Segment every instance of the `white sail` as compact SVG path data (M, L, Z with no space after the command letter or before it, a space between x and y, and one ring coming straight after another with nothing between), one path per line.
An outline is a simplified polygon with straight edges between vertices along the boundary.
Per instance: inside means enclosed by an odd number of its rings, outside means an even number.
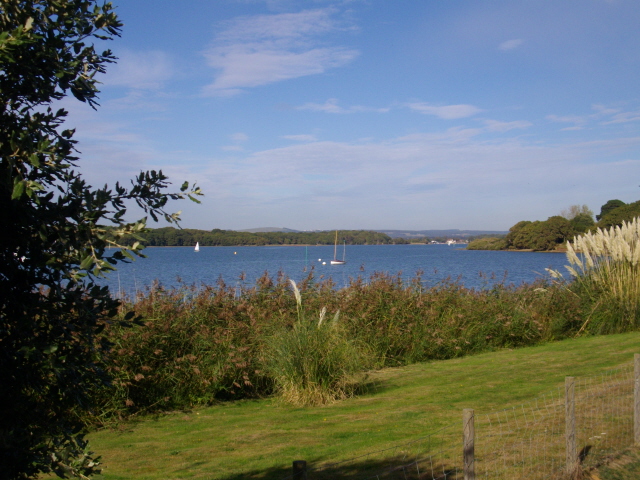
M346 264L345 256L346 242L345 243L343 249L343 259L341 260L337 259L337 231L336 229L336 234L334 246L334 259L329 262L333 265L341 265Z
M194 250L195 252L199 252L200 251L199 242L197 242Z

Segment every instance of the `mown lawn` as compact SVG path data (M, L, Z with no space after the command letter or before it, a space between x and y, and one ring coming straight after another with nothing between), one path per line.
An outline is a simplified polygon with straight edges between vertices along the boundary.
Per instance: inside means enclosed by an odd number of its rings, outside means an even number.
M592 375L615 366L632 363L634 353L640 353L640 333L581 338L514 350L505 350L457 359L419 364L376 372L371 375L372 387L368 394L327 406L312 408L291 408L271 398L231 402L185 412L174 412L155 418L145 418L93 433L89 437L92 448L102 456L105 471L98 478L105 480L128 479L205 479L228 480L245 478L262 479L281 479L290 474L292 460L303 459L313 465L340 461L423 437L446 425L461 424L463 408L474 408L478 413L489 412L523 403L563 385L565 376L581 376Z

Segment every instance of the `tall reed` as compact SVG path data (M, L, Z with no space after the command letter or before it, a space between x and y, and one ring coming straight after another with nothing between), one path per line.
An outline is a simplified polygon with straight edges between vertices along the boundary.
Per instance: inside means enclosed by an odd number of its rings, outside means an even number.
M351 396L362 386L363 374L370 365L364 345L359 345L357 341L347 338L346 332L339 322L339 310L331 319L327 319L327 309L323 306L318 319L307 319L303 310L302 296L295 282L290 280L296 300L297 320L291 328L282 328L265 339L265 370L275 383L276 392L287 403L298 406L319 405L328 403Z
M640 319L640 218L605 230L601 229L576 237L573 242L568 242L567 256L571 266L567 266L568 271L575 277L574 290L579 294L586 295L592 303L592 312L585 322L585 328L590 320L593 325L592 329L600 333L624 331L638 326Z
M169 290L156 285L126 306L142 318L144 326L124 329L114 324L105 329L106 338L114 345L112 358L105 366L114 377L114 388L97 391L100 418L119 418L141 413L185 408L227 399L266 395L278 392L298 404L316 404L351 395L358 389L358 373L373 368L396 366L435 359L451 358L499 348L512 348L573 335L584 322L580 297L544 280L518 286L500 284L481 290L468 289L452 279L428 286L418 274L408 282L400 275L377 273L366 279L354 277L346 287L338 289L330 279L316 278L314 270L294 288L286 276L279 274L274 278L266 274L253 285L230 287L221 281L211 286L184 286ZM320 312L320 316L305 313Z

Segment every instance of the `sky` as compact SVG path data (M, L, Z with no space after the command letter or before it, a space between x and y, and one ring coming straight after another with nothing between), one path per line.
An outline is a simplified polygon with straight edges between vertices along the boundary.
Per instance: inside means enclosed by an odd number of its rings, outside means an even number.
M98 49L110 48L119 59L100 79L100 107L95 111L69 97L63 101L70 113L67 125L76 128L82 175L95 186L125 182L143 170L163 170L177 188L185 180L198 183L205 195L200 206L187 200L169 204L169 211L181 210L183 228L239 230L262 227L283 227L300 230L364 229L442 229L507 230L520 220L544 220L575 204L587 204L596 214L610 198L630 202L640 199L640 12L636 0L484 0L342 0L188 0L170 3L153 0L115 0L116 11L124 25L121 38L98 44Z

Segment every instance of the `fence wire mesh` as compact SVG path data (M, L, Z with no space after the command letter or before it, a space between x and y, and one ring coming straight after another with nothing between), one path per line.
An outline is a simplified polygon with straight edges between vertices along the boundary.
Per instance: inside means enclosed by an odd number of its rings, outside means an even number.
M475 412L475 466L476 478L482 479L547 478L550 471L555 471L563 467L565 462L565 415L564 390L558 389L529 402L507 409L485 414Z
M474 468L476 479L506 480L521 479L535 480L562 479L567 463L565 388L559 388L530 401L510 408L488 413L474 412L475 442ZM462 422L457 422L421 438L339 462L308 468L306 476L292 475L283 480L299 478L320 479L405 480L460 480L464 479L463 464L463 443ZM583 468L593 468L603 463L614 454L634 443L634 366L630 364L597 375L575 378L574 389L576 440L579 462Z
M592 467L604 461L611 455L634 443L634 370L632 365L605 372L602 375L576 378L576 435L580 457L584 466Z

